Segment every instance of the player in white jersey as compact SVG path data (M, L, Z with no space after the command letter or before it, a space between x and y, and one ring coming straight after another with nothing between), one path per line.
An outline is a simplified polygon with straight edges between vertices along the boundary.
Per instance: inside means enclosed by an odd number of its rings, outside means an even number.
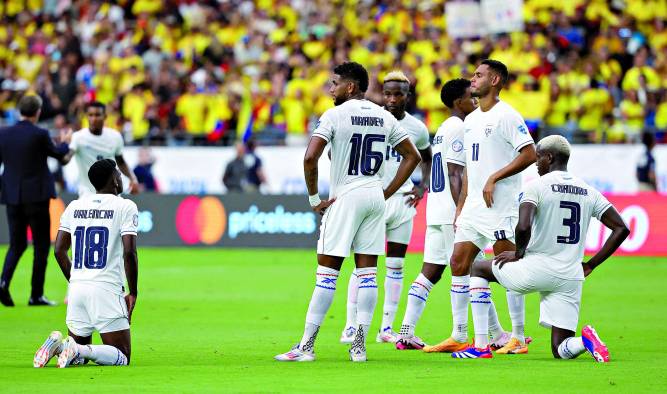
M479 107L464 119L464 145L466 166L461 196L458 200L454 249L450 260L452 273L451 297L453 324L452 336L445 341L455 346L466 346L467 339L470 269L474 259L489 243L493 243L494 254L515 249L513 231L518 213L516 204L520 183L519 173L535 161L534 143L522 118L517 111L499 99L499 94L509 75L505 65L495 60L483 60L471 78L471 94L479 99ZM493 340L500 346L499 353L527 353L524 332L525 315L523 295L508 291L507 298L513 327L511 338L508 334Z
M587 350L599 362L609 362L609 352L591 325L584 326L580 337L574 337L578 322L583 281L594 269L614 253L629 234L629 230L616 210L603 195L582 180L567 171L567 165L570 154L570 145L564 137L553 135L540 140L537 149L537 166L540 177L525 186L521 195L518 222L516 229L516 251L508 251L498 255L494 261L478 261L474 264L470 283L475 337L475 346L454 354L457 358L491 358L493 354L488 350L487 311L491 297L489 281L498 282L507 289L524 294L540 292L540 324L552 330L551 345L553 357L567 359L576 357ZM611 234L597 254L582 264L588 227L593 216L611 230Z
M118 168L130 181L129 189L132 194L138 193L138 183L134 174L126 164L122 152L124 145L123 138L120 132L111 128L103 126L107 115L105 105L99 102L93 102L87 105L86 111L89 127L80 130L72 135L72 141L70 145L70 151L64 162L68 162L75 156L79 175L79 196L95 193L95 189L87 178L88 169L97 161L103 159L114 159L118 164Z
M70 334L63 340L60 331L53 331L37 352L34 359L34 367L44 367L52 357L58 355L58 367L62 368L91 361L101 365L128 365L130 361L130 320L136 302L138 266L136 247L138 212L135 203L117 196L122 192L122 181L114 160L104 159L93 164L86 174L98 193L86 195L70 203L62 215L55 245L55 256L65 277L69 281L66 323ZM104 345L91 345L93 331L99 332ZM71 245L73 261L67 256ZM128 294L124 295L127 280Z
M386 259L385 295L384 299L382 324L376 338L376 342L396 342L398 336L392 328L403 284L403 270L404 260L412 233L413 219L416 213L416 207L428 186L432 156L428 129L422 122L405 111L410 95L410 81L401 70L388 73L383 82L384 107L398 120L400 125L409 135L410 139L420 152L421 160L422 183L416 187L409 178L395 194L386 201L385 216L387 248ZM351 343L355 337L358 283L355 272L350 277L348 289L347 312L346 324L340 339L341 343ZM394 178L400 165L401 157L391 146L387 145L385 159L384 187L388 186Z
M364 100L364 94L368 86L368 75L364 67L351 61L334 67L330 90L336 107L326 111L321 117L310 141L304 159L304 173L312 209L323 215L317 247L318 264L315 288L308 309L305 328L301 341L291 351L275 356L277 361L313 361L315 340L325 315L332 302L340 269L344 260L353 249L359 286L357 308L357 330L349 352L352 361L366 361L366 350L365 343L377 299L377 256L384 254L384 224L385 200L393 195L408 178L420 161L419 153L393 115L374 103ZM318 192L318 162L327 143L331 145L330 198L321 202ZM383 190L384 156L387 143L397 150L403 158L394 180Z

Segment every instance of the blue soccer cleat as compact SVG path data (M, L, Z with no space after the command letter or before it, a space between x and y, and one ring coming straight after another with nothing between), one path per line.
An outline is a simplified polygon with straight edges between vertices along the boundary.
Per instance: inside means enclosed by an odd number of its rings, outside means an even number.
M484 358L486 359L493 358L493 356L490 347L488 346L482 349L474 347L475 346L471 346L463 350L451 353L453 358L468 359Z

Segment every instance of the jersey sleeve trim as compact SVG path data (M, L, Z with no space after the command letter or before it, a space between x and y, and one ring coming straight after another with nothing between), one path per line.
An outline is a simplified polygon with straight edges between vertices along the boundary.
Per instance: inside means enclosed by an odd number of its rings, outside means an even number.
M392 148L394 148L403 141L408 138L409 138L408 134L404 134L403 136L399 137L399 138L396 143L395 142L392 146Z
M137 231L129 230L128 230L121 231L120 235L135 235L135 236L137 235Z
M523 143L518 145L515 149L516 152L519 152L522 148L531 144L534 144L534 142L532 139L528 141L526 141Z
M71 229L67 227L61 225L60 227L59 225L59 231L63 231L71 234Z
M315 132L314 131L313 136L318 137L325 140L326 142L330 142L330 140L326 135L319 133Z
M465 161L461 161L456 159L450 158L449 157L444 160L448 163L451 163L463 166L465 166Z
M596 218L600 219L608 209L613 207L613 206L609 201L600 211L600 213L598 217Z
M529 203L537 207L538 205L539 204L535 201L531 199L524 198L521 202L521 204L525 203Z

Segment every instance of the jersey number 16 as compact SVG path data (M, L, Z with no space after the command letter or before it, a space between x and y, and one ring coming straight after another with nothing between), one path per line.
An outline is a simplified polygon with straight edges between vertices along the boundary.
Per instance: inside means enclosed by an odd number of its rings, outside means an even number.
M350 158L348 169L348 175L359 175L360 172L363 175L370 176L375 175L379 170L382 164L384 157L383 152L372 150L373 146L373 142L385 143L385 135L379 134L368 134L364 136L362 134L354 133L350 140L351 147Z

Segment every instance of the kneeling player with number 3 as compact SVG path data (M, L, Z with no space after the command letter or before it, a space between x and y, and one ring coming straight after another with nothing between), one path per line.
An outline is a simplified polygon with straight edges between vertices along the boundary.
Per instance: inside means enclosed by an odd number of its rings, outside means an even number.
M88 171L88 176L97 193L84 196L70 204L62 215L55 245L55 256L62 271L69 283L66 322L70 334L63 340L60 331L53 331L36 353L33 364L36 368L44 367L52 357L58 356L57 365L61 368L84 363L90 360L100 365L128 365L130 361L130 318L136 302L138 267L136 244L138 213L135 203L117 196L123 191L120 175L113 160L106 159L95 162ZM103 345L91 345L93 331L99 331ZM73 243L73 262L69 259L68 252ZM126 277L129 294L124 296Z

